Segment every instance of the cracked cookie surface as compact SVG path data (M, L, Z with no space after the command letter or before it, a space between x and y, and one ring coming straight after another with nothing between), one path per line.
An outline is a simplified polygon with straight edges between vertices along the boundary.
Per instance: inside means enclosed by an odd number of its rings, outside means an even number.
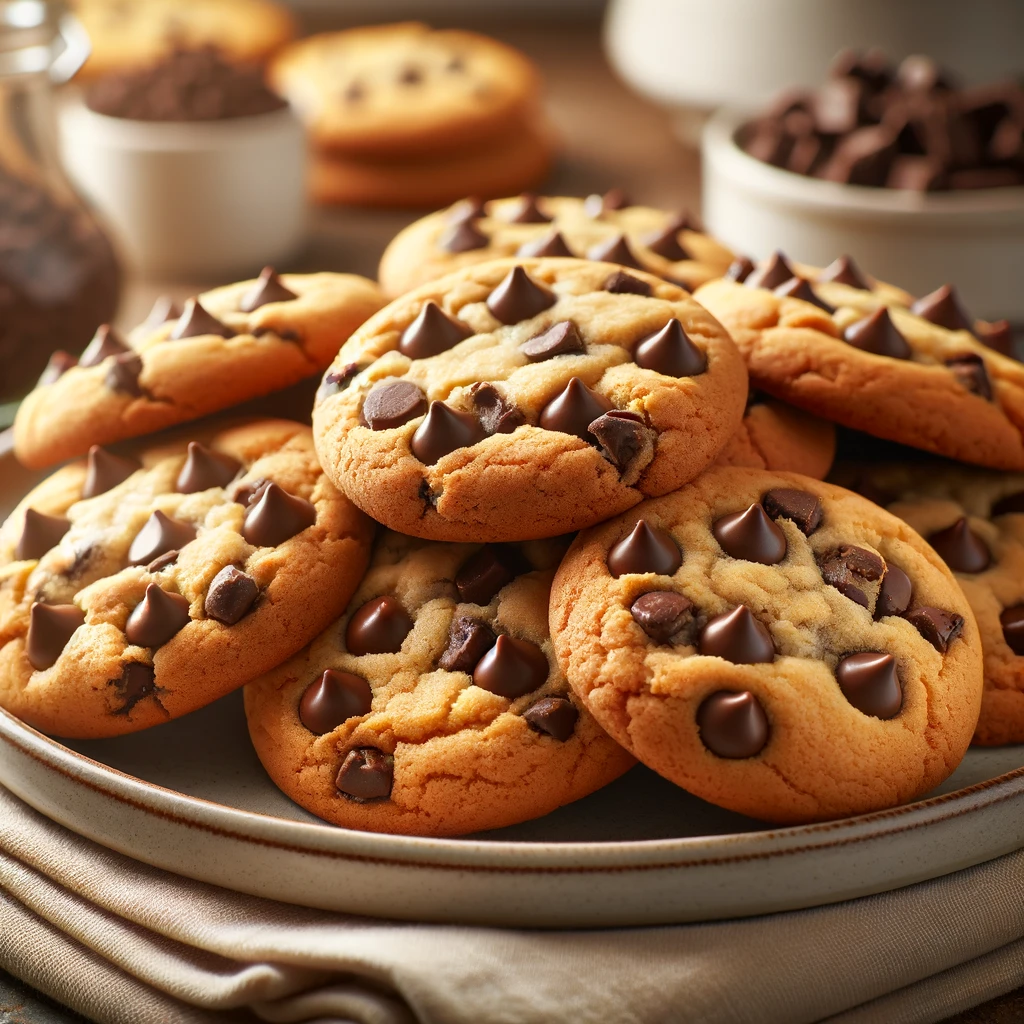
M651 768L704 799L751 816L785 824L877 811L921 796L948 776L960 761L977 723L982 687L981 641L969 604L946 566L908 525L856 494L801 475L716 467L676 493L658 498L580 535L561 564L552 589L551 628L558 660L575 690L610 734Z
M110 736L146 728L202 707L291 656L343 609L368 562L372 524L321 474L308 427L285 421L262 421L222 432L197 444L150 449L136 462L95 448L88 460L63 467L27 495L0 530L0 706L45 732L72 737Z
M644 499L680 486L712 462L739 425L747 393L742 360L726 331L681 289L645 273L594 262L565 259L501 260L466 268L392 302L353 335L323 379L313 417L317 449L325 472L365 511L390 528L432 540L501 541L555 536L602 520Z
M290 798L322 818L352 829L424 835L456 835L508 825L542 815L609 783L634 763L632 758L605 734L571 691L554 658L546 621L551 576L565 545L557 540L498 546L426 542L386 531L378 538L370 568L344 615L292 660L245 687L245 707L253 744L272 779Z
M181 310L160 302L151 317L126 339L103 327L78 362L58 352L36 389L27 396L18 410L14 431L16 454L20 462L35 469L84 454L92 444L108 444L160 430L289 386L323 370L355 328L385 303L375 283L356 275L327 273L278 276L268 269L260 279L236 283L201 294Z

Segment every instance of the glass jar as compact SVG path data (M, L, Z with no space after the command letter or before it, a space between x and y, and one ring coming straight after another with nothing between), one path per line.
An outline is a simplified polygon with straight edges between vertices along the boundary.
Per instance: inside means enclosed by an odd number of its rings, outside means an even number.
M28 391L56 349L79 353L100 324L113 318L120 290L121 272L109 240L65 178L57 153L54 117L55 88L78 71L90 48L81 26L58 3L35 0L0 0L0 403Z

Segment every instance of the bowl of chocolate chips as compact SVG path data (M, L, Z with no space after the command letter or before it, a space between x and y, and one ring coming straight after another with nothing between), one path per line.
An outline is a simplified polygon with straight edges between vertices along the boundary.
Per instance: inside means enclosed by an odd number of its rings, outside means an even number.
M246 274L264 265L284 263L300 245L305 225L306 148L302 126L287 104L266 87L260 68L231 64L213 48L175 51L153 66L108 75L90 83L82 93L69 96L60 112L60 140L65 166L79 188L105 216L133 269L151 277L192 279Z
M710 231L736 250L758 258L780 249L810 263L829 264L838 253L848 253L883 279L898 280L912 292L927 293L943 280L955 280L966 303L981 316L1024 323L1024 298L1019 269L1024 258L1024 88L1014 79L963 88L929 57L911 56L894 66L879 51L840 54L819 89L787 89L760 112L721 109L707 122L702 141L704 169L704 217Z

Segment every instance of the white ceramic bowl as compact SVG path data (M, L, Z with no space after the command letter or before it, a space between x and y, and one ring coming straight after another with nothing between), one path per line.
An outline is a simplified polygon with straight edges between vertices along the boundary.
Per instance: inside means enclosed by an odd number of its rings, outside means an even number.
M269 263L280 264L300 246L305 228L306 145L302 126L289 108L262 115L205 122L146 122L111 117L90 111L77 95L70 96L60 110L60 145L66 169L77 186L107 220L132 268L149 277L194 279L246 275Z
M709 231L736 251L760 259L779 249L797 261L823 266L845 252L869 273L921 296L946 282L954 284L969 310L976 316L1024 323L1024 289L1021 285L1021 268L1024 263L1024 187L926 194L907 191L846 185L810 178L770 166L744 153L735 141L737 130L749 115L721 109L708 121L703 134L703 217Z

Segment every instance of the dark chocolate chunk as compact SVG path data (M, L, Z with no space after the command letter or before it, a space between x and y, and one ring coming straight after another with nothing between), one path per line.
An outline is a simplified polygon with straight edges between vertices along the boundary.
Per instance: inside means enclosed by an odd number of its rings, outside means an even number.
M603 286L603 290L615 294L634 294L649 297L652 293L651 285L623 271L616 271L608 277Z
M473 683L485 690L510 699L514 699L537 689L546 682L549 672L549 664L546 656L538 646L528 641L515 639L506 635L500 635L493 646L484 655L477 664L472 675Z
M517 576L530 571L529 564L518 549L511 546L487 544L467 560L459 569L454 580L461 601L479 605L487 605L504 586Z
M47 364L37 382L36 387L45 387L55 382L70 369L79 364L76 357L62 350L55 350L50 356Z
M679 320L673 317L658 331L641 340L633 350L633 361L640 367L673 377L695 376L707 371L707 361L705 353L692 342L685 332Z
M148 331L152 331L169 321L178 319L182 313L182 307L176 300L169 296L163 295L156 299L150 312L140 326Z
M846 328L843 335L845 341L858 349L878 355L898 359L908 359L912 357L913 351L903 335L892 322L888 309L884 306Z
M819 565L824 581L838 590L845 596L866 608L869 606L869 600L863 588L865 583L880 580L885 572L885 564L880 556L863 548L851 545L843 545L819 559Z
M537 283L522 266L515 266L503 279L487 298L487 305L493 315L503 324L511 324L530 319L555 304L556 296L550 289Z
M646 593L635 599L630 607L632 617L648 636L661 643L667 643L673 636L692 623L694 612L693 603L683 595L670 591L654 591Z
M240 304L240 309L244 312L252 312L264 305L295 300L299 297L285 286L272 266L265 266L255 284L243 295Z
M640 519L629 534L609 550L607 564L612 576L617 578L625 574L655 573L662 575L673 575L682 563L682 554L676 541L669 533L659 528L650 526L645 519Z
M739 605L730 611L716 616L707 622L700 635L698 647L700 654L707 656L716 656L736 664L771 663L775 658L775 649L771 635L767 629L745 605Z
M862 290L871 290L871 285L849 255L842 255L830 264L819 273L817 280L823 282L832 282L844 284Z
M352 673L327 669L313 682L306 687L299 702L298 715L303 726L314 734L321 735L329 733L351 718L364 716L370 712L372 703L372 691L366 680Z
M104 383L111 391L137 397L142 396L145 392L139 381L140 376L143 370L143 359L136 353L128 351L114 357L107 371Z
M958 382L968 391L986 400L991 401L993 397L991 382L983 358L975 354L969 354L948 360L945 365L951 371Z
M470 398L474 409L486 434L503 433L510 433L525 422L525 416L515 405L508 401L493 384L486 382L477 382L470 387Z
M205 613L210 618L228 625L235 625L251 610L259 595L258 585L252 577L234 566L228 565L221 569L212 579L204 604Z
M439 667L447 671L471 673L484 655L496 643L496 636L486 623L468 616L460 615L452 619L447 646L440 656L438 663Z
M64 517L47 515L29 507L25 512L23 529L15 549L14 556L16 560L38 559L57 545L70 528L70 521Z
M225 487L234 480L241 468L241 463L232 457L213 450L197 442L190 442L186 459L177 477L175 488L178 493L195 493L215 487Z
M341 794L357 802L364 802L388 798L392 791L394 770L394 757L376 748L369 747L350 750L339 770L336 780L336 787Z
M420 388L410 381L398 380L376 385L367 395L363 403L362 417L368 427L373 430L394 429L425 413L427 409L426 397Z
M1024 491L1018 491L1002 498L993 504L990 515L995 516L1014 513L1024 514Z
M758 698L749 691L729 691L721 690L712 694L702 702L697 712L696 720L702 742L711 753L723 758L744 759L756 756L768 744L770 729L766 714Z
M573 376L562 391L543 408L539 418L539 424L542 428L574 435L590 443L593 439L589 433L589 424L614 407L607 398L586 386L580 378Z
M180 549L195 538L197 530L193 525L169 517L159 509L152 513L132 542L128 552L129 565L146 565L161 555L175 549Z
M1005 642L1016 655L1024 657L1024 605L1017 605L1006 609L999 615Z
M568 698L558 697L546 697L540 699L523 712L523 718L534 731L550 736L557 741L564 742L572 736L580 713Z
M788 281L797 275L781 251L775 251L763 267L755 270L747 277L744 283L749 287L755 287L770 290Z
M806 536L810 536L821 524L823 517L823 507L817 496L811 493L797 489L783 488L776 488L765 493L762 498L762 507L771 519L783 518L791 520Z
M354 378L360 372L361 368L359 364L353 362L345 365L340 371L329 371L324 375L315 400L320 401L338 394L346 389Z
M815 294L809 283L805 278L795 276L773 289L775 295L782 297L792 297L813 304L831 315L836 309L827 303Z
M674 262L692 259L691 255L680 243L678 239L678 229L671 224L663 230L643 238L642 241L651 251L668 260Z
M106 492L124 481L142 466L134 459L123 458L109 452L97 445L92 445L89 450L86 475L82 494L82 498L90 498Z
M155 673L153 667L140 662L130 662L123 665L121 675L118 679L109 681L108 685L114 685L122 705L114 714L128 715L139 702L148 697L156 694Z
M345 639L346 647L351 654L358 656L370 654L393 653L400 651L403 642L413 627L413 621L396 598L386 595L367 601L352 615L346 628Z
M256 502L247 508L241 533L246 542L258 547L272 547L281 544L314 524L317 516L315 505L304 499L289 493L275 483L270 482Z
M458 449L472 446L486 437L483 426L475 415L455 410L440 401L432 401L425 418L413 434L410 446L413 454L426 465L433 465L445 456Z
M484 234L469 220L462 220L452 224L443 232L438 241L438 246L441 250L453 253L459 253L488 247L489 238Z
M202 336L218 336L224 338L229 338L235 336L236 332L212 316L201 304L198 298L191 298L186 301L184 312L170 335L170 340L179 340Z
M841 659L836 666L836 678L842 692L852 706L867 715L882 719L892 719L902 708L903 694L895 660L892 655L882 652L862 652L849 655Z
M569 319L555 324L543 332L529 339L521 345L521 350L531 362L542 361L557 355L582 353L587 349L576 325Z
M37 602L31 606L29 627L25 643L26 656L34 669L41 671L49 668L56 662L77 629L85 620L84 613L74 604L45 604Z
M985 543L970 527L966 517L961 517L949 527L929 535L927 540L954 573L981 573L990 566L992 560L990 551Z
M517 250L516 255L523 257L573 257L574 253L569 248L561 232L556 230L537 238L526 241Z
M127 619L125 634L130 644L156 649L165 644L190 621L189 602L185 597L165 591L158 584L152 583L147 586L144 598L134 609Z
M536 194L530 193L523 193L519 198L517 204L506 219L514 223L546 223L553 219L546 214L538 207Z
M971 318L962 305L952 285L946 284L914 302L911 307L911 311L932 323L950 330L971 330Z
M747 281L750 276L755 270L755 264L748 257L737 257L729 266L726 271L724 276L739 283L743 283Z
M473 329L461 321L448 315L433 301L426 301L417 316L401 335L398 347L401 352L412 359L421 359L437 355L452 348L460 342L473 335Z
M584 202L584 209L588 216L595 219L602 217L604 213L625 208L631 205L623 190L618 188L613 188L603 195L593 194L587 196Z
M587 252L587 258L591 260L612 263L637 269L643 269L643 265L639 261L630 248L623 234L618 234L590 248Z
M784 533L769 517L760 503L753 503L746 511L729 514L718 519L712 524L712 532L724 551L733 558L767 564L776 564L785 558L788 546Z
M890 615L902 615L910 605L912 597L912 584L906 573L896 565L888 563L877 598L874 615L876 619Z
M633 464L635 460L646 452L648 462L653 451L655 433L644 425L641 417L637 414L619 410L614 410L600 416L588 425L588 431L596 440L600 447L602 455L621 472L627 472Z
M79 367L90 367L97 366L109 357L132 352L129 347L109 324L104 324L99 327L91 341L79 358L78 363Z
M931 606L921 606L905 614L905 618L915 626L923 637L931 643L936 650L943 654L947 652L949 646L961 633L965 624L963 617L956 613L947 612Z

